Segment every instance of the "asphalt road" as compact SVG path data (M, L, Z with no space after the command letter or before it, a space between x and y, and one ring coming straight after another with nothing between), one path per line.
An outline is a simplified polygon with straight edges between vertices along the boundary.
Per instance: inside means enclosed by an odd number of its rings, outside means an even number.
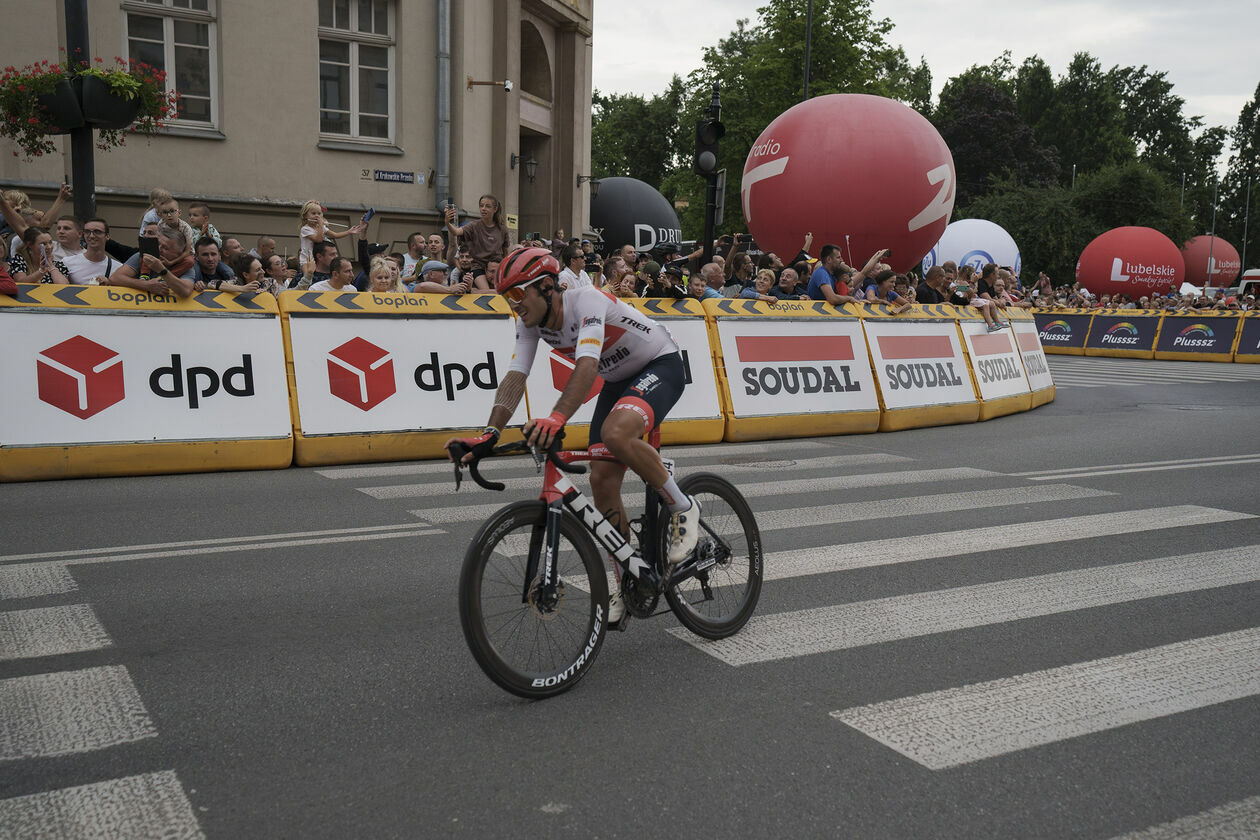
M1260 837L1260 371L1233 366L1052 359L1059 399L1032 412L977 424L873 435L682 448L678 471L715 470L745 487L762 523L768 577L754 622L726 644L701 644L666 614L610 635L590 674L569 694L533 704L502 693L474 665L459 630L455 592L462 554L487 506L529 496L529 490L454 492L445 468L415 464L35 483L0 486L0 836L347 837L604 837L1109 838L1179 820L1145 837ZM533 470L509 459L487 468L497 477L527 479Z

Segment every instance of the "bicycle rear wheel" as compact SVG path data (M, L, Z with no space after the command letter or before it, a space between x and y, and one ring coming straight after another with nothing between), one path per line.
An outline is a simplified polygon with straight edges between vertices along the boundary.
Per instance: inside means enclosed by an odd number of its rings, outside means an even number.
M763 562L760 534L753 513L741 493L727 480L714 474L700 473L687 476L678 482L682 491L698 498L701 506L701 532L694 556L700 571L665 590L666 600L682 625L694 633L707 639L720 639L732 635L744 626L755 610L762 584ZM668 529L668 511L662 511L663 526ZM679 569L684 571L692 561L686 561Z
M561 519L560 551L556 562L560 588L554 598L545 598L540 586L547 506L536 500L510 504L496 513L482 526L466 552L459 583L460 620L468 646L479 666L499 686L520 697L539 699L562 693L578 682L593 662L606 635L608 592L601 558L589 536L569 513ZM537 562L530 568L531 551Z

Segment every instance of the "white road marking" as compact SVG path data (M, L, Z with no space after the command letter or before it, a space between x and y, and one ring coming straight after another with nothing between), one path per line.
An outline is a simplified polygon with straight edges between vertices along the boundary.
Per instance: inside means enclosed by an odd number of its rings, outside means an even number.
M1260 796L1254 796L1246 799L1228 803L1202 812L1113 838L1113 840L1252 840L1260 836Z
M752 455L773 455L784 449L794 453L803 450L836 449L833 445L818 441L803 440L797 441L786 440L743 444L718 444L672 447L663 447L661 451L664 456L675 460ZM453 465L446 460L413 463L335 468L315 470L316 474L322 477L337 480L356 480L410 475L453 474ZM532 470L534 462L526 456L497 458L494 463L503 467L524 466Z
M766 482L739 483L739 489L747 500L767 496L774 497L795 493L816 493L908 484L923 484L999 477L1003 474L972 468L951 468L945 469L903 471L834 476ZM473 505L411 510L410 513L429 523L438 524L483 520L502 507L502 504ZM642 509L642 493L626 493L628 512L635 515ZM828 508L836 510L834 503Z
M854 455L825 456L817 458L775 459L769 457L765 460L750 463L713 465L713 470L724 474L753 472L764 473L787 468L803 471L833 471L863 465L900 462L910 460L906 457L881 453L866 453ZM432 482L355 488L363 493L377 499L412 498L452 495L455 491L453 481ZM526 477L501 479L487 468L482 470L483 478L494 481L502 481L508 490L532 489L542 490L543 477L537 474ZM487 493L466 477L464 486L475 493Z
M423 523L411 523L406 526L412 530L393 530L335 536L328 536L267 542L238 544L221 544L203 547L126 553L107 555L95 555L71 556L60 562L69 565L99 564L133 560L162 559L224 553L295 547L387 539L396 539L445 533L442 529L423 527ZM388 526L395 529L400 526Z
M704 641L677 627L668 631L730 665L737 666L834 651L940 633L1187 592L1217 588L1260 580L1260 544L1237 548L1105 566L769 615L755 615L739 634L717 642Z
M197 840L204 837L188 800L174 770L146 774L23 796L0 801L0 836L15 838L73 838L80 840L115 838L161 838L165 840Z
M1260 457L1260 452L1223 456L1208 456L1170 460L1098 465L1087 465L1013 473L1008 474L1014 477L1043 477L1060 476L1071 473L1086 472L1094 470L1104 470L1137 467L1158 467L1182 464L1200 464L1229 463L1239 458L1253 458Z
M1255 695L1260 692L1260 627L1190 640L1121 655L832 712L831 716L928 768L938 770Z
M985 552L990 552L1066 541L1252 519L1254 515L1190 505L1140 510L1132 510L1003 525L802 549L768 555L765 562L764 579L772 580Z
M114 644L96 617L91 607L86 604L71 605L0 612L0 661L52 656L100 649Z
M121 666L106 666L79 670L49 673L0 680L0 761L75 754L157 736L157 732L125 668Z
M32 598L75 591L78 587L63 563L45 562L12 566L0 566L0 601L11 599Z
M371 532L412 529L416 526L414 522L400 524L369 526L256 535L121 546L72 549L45 552L5 555L0 555L0 563L47 558L77 558L97 554L130 553L154 550L177 550L191 547L227 545L234 543L326 536L365 534Z
M1032 476L1028 480L1039 481L1073 478L1086 478L1098 476L1145 472L1178 470L1211 467L1223 467L1260 462L1260 456L1248 458L1235 458L1225 461L1216 461L1158 466L1121 468L1106 470L1093 470L1074 473L1066 473L1040 477Z

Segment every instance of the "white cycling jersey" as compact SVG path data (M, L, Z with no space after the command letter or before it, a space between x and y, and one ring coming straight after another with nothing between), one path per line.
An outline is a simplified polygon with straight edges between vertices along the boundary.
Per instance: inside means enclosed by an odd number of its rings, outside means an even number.
M598 374L606 380L619 381L635 374L656 358L678 351L678 346L666 328L616 297L593 286L582 286L563 292L563 322L558 331L540 327L526 327L517 319L515 352L509 369L529 375L540 339L574 363L580 358L599 358Z

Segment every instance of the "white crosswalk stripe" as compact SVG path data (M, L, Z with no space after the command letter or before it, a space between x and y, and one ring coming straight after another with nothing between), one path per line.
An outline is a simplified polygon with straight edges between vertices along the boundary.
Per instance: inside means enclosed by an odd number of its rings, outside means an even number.
M112 645L112 641L100 623L91 607L86 604L71 605L0 612L0 661L52 656L100 649Z
M0 760L55 756L86 752L157 736L156 731L126 669L120 666L105 666L78 670L33 675L0 680L0 755Z
M903 462L909 460L903 456L881 453L862 453L864 454L814 457L797 461L790 459L776 458L771 454L764 460L746 463L721 464L720 472L738 474L779 470L789 467L803 471L829 472L873 464ZM452 482L428 482L415 484L393 485L356 488L361 492L378 499L410 498L452 495L455 489ZM488 480L501 481L510 490L541 489L542 478L535 474L527 477L499 479L494 472L483 468L482 475ZM486 493L466 479L465 486L478 493Z
M838 650L944 632L1260 580L1260 544L1240 548L1113 565L792 612L753 617L740 633L715 643L697 639L673 628L669 631L728 664L736 666Z
M944 482L956 482L977 479L993 478L1001 474L972 468L948 468L923 470L825 476L815 478L757 482L740 482L739 489L746 498L776 497L788 494L821 493L909 484L922 485ZM489 504L417 509L409 512L431 524L441 524L484 520L503 506L503 502ZM642 510L642 493L627 495L627 510L634 516Z
M77 585L63 563L45 562L10 566L0 566L0 601L12 599L32 598L75 591Z
M1113 838L1113 840L1252 840L1260 836L1260 796L1254 796L1246 799L1228 803L1202 812Z
M770 450L783 447L789 443L792 450L809 452L834 448L829 444L817 441L802 440L798 441L772 441L744 444L721 444L686 446L664 446L661 451L665 456L679 461L683 460L742 457L753 455L764 455ZM440 460L426 462L369 466L342 467L316 470L316 475L335 480L357 480L414 475L450 475L454 466L446 461ZM502 458L495 462L509 468L514 465L533 469L532 459L526 456ZM898 460L909 460L903 457L894 456Z
M11 838L160 838L164 840L194 840L205 837L174 771L162 771L58 790L43 792L0 801L0 836Z
M1260 693L1260 627L1185 641L1115 656L833 712L832 716L930 769L938 770L1250 696Z
M1048 354L1047 359L1052 377L1057 387L1117 387L1175 383L1184 384L1243 382L1260 382L1260 365L1238 364L1231 362L1198 362Z

